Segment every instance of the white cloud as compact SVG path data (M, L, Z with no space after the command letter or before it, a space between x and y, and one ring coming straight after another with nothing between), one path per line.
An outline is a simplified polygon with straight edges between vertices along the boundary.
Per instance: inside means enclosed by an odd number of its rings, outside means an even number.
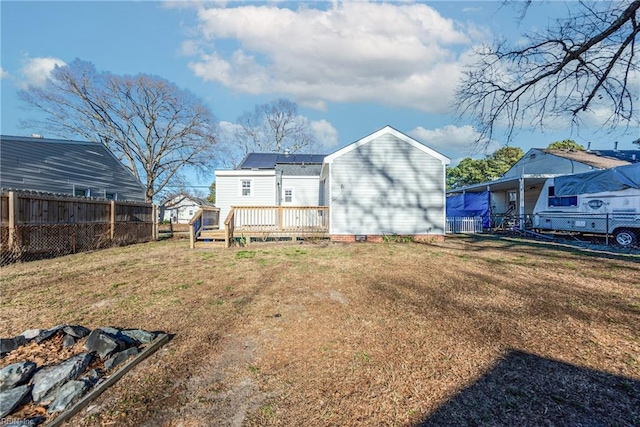
M1 67L0 68L0 79L8 78L10 76L9 72L8 72Z
M37 86L44 86L44 85L51 74L56 65L61 66L67 65L66 63L60 59L52 57L40 57L36 58L26 58L24 65L21 69L22 79L21 86L26 88L30 85Z
M446 153L456 152L464 154L468 156L477 152L474 144L479 136L479 132L469 125L465 125L460 127L453 125L447 125L443 127L431 130L419 126L408 132L410 136L441 152ZM495 148L498 148L498 144L490 144L487 151L491 151Z
M300 4L293 10L271 4L264 6L245 5L228 8L199 8L199 40L190 40L183 45L183 51L192 52L197 58L188 65L196 75L207 81L215 81L239 91L254 94L286 94L302 105L324 108L326 102L376 102L388 105L417 108L429 112L444 113L448 111L461 70L459 50L470 48L471 39L481 32L477 28L463 27L451 20L443 18L436 10L423 3L393 4L361 2L334 2L326 11L313 7L317 4ZM233 52L224 51L224 40L233 40L237 46ZM328 3L319 3L323 8Z
M310 126L315 136L318 143L325 149L331 149L335 148L338 144L338 133L334 126L329 122L323 119L318 121L310 121Z

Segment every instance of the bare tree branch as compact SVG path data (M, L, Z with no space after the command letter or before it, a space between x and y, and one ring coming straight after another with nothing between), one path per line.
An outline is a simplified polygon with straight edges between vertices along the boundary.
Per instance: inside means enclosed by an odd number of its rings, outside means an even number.
M525 34L526 41L522 47L511 47L503 41L491 46L483 46L476 51L477 62L465 71L464 78L457 91L456 101L461 107L461 117L469 116L474 121L479 133L477 144L488 144L496 130L504 129L508 142L518 129L530 127L544 129L555 122L569 123L573 126L579 126L590 117L601 116L601 126L611 129L621 126L638 126L639 118L634 109L634 98L638 97L640 73L639 65L635 59L635 43L640 30L637 20L640 0L616 2L579 2L577 10L540 33ZM531 2L526 2L524 13Z
M237 164L239 160L247 154L253 152L282 152L286 149L293 153L305 149L311 149L317 145L309 121L297 113L297 104L285 99L279 99L272 102L255 106L254 111L245 113L237 119L237 128L235 134L235 144L238 148L233 156L232 163Z
M31 86L18 94L32 108L46 113L44 119L23 122L23 126L39 127L61 137L70 138L78 137L106 145L142 182L146 189L145 198L149 201L172 181L181 179L181 172L184 167L200 168L213 162L217 131L214 117L202 101L192 94L161 78L142 74L135 76L121 76L108 73L98 73L92 64L75 59L70 65L56 68L46 86L42 88Z

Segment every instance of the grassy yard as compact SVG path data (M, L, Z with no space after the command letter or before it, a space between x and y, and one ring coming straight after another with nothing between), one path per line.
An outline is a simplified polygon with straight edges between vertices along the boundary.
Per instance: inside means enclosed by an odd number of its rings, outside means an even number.
M189 250L186 241L164 241L3 267L0 276L0 336L12 336L30 328L46 328L62 323L161 330L173 334L172 340L94 402L92 409L75 417L72 425L164 425L168 426L311 425L576 425L601 416L604 425L640 425L640 256L607 256L523 241L460 237L437 244L392 243L356 244L253 245L247 248Z

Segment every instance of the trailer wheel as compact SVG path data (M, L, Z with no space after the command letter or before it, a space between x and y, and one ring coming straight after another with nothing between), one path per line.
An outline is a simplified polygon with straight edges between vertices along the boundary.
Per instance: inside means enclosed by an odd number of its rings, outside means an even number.
M636 233L632 230L628 229L619 229L614 232L615 241L619 246L624 247L634 246L637 242L637 237Z

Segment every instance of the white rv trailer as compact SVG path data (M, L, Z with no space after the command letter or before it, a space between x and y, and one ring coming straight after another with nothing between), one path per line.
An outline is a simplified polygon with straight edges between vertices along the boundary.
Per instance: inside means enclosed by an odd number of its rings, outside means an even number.
M593 234L612 234L619 246L632 246L637 244L640 238L640 163L615 168L553 178L548 179L545 183L533 211L533 227L542 230L566 231Z

